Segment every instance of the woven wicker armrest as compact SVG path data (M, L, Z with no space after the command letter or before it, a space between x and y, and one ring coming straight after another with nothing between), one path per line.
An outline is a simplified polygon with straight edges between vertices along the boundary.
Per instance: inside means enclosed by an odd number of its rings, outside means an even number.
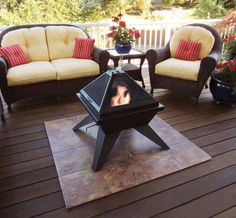
M3 87L7 87L7 74L8 66L6 61L1 55L0 58L0 84L1 90Z
M202 59L200 67L199 75L198 76L198 80L201 81L201 84L206 82L210 75L213 70L214 70L217 63L220 57L220 54L217 52L213 52L209 54L209 55Z
M146 56L147 59L150 64L152 64L156 65L156 64L161 62L169 58L170 56L170 51L168 46L166 46L166 47L154 50L155 49L151 49L147 51Z
M108 63L110 56L108 52L108 51L100 49L96 47L94 47L93 54L92 56L94 61L98 63L100 67L100 74L104 73L107 69Z
M151 83L153 82L155 71L155 65L169 58L170 56L170 52L168 44L167 45L166 47L154 50L155 49L149 49L146 53L146 58L148 62L149 70L149 74Z

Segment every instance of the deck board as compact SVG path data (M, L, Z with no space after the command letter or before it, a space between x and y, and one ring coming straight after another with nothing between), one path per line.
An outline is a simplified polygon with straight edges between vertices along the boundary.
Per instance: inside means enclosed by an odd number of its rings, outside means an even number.
M212 217L215 218L234 218L236 213L236 206L233 207L222 212Z
M111 217L115 218L122 217L129 217L129 214L132 214L132 217L140 218L145 217L151 217L157 214L161 214L162 213L170 208L174 208L184 204L192 200L218 190L219 189L232 184L236 182L236 173L232 173L236 171L236 165L235 165L228 168L218 171L206 176L199 178L195 180L168 190L141 200L139 201L117 209L99 216L98 217L108 218ZM175 216L178 217L184 217L182 216ZM174 212L173 215L177 215ZM198 217L204 217L198 215ZM191 217L190 215L185 217ZM233 186L236 187L236 184ZM199 188L192 188L197 187Z
M235 205L236 203L236 185L234 182L234 184L224 187L223 189L217 190L214 192L202 197L191 202L166 213L162 214L159 216L155 216L155 218L161 218L174 217L189 218L210 217L214 215L216 213L231 207ZM209 205L210 200L213 206L209 206ZM235 217L235 215L231 217ZM220 201L218 200L221 199Z
M0 180L0 193L23 187L38 183L43 181L55 178L57 178L57 174L55 166L50 166L52 167L49 167L33 171L22 174L15 176L3 179Z
M43 138L45 139L36 140L27 142L14 145L8 146L4 146L0 148L0 157L6 156L9 155L13 155L19 153L30 151L35 149L40 148L47 146L49 146L49 142L47 138Z
M198 213L198 217L207 217L211 216L222 217L235 213L236 198L235 193L236 173L236 108L215 104L208 89L204 89L197 106L190 98L164 90L155 90L154 96L166 106L165 110L157 115L171 125L213 157L212 160L178 172L103 198L68 210L65 207L54 163L44 125L44 121L67 117L85 113L84 109L74 96L64 97L58 102L55 97L31 99L13 105L13 113L9 113L4 104L4 112L6 119L6 124L0 124L0 217L22 218L27 217L63 218L76 217L90 217L94 216L107 217L172 217L176 218L193 217ZM150 86L147 84L146 90L150 90ZM148 81L146 73L144 81ZM213 202L216 206L212 206Z

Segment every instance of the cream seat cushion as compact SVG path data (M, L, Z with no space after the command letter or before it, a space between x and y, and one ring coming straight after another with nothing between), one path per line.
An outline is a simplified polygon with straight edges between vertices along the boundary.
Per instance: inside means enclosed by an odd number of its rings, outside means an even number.
M180 40L182 39L200 42L201 44L201 48L197 59L200 60L201 60L208 55L211 51L214 45L215 41L215 39L211 32L202 27L194 26L185 26L176 31L173 35L170 41L170 47L171 57L175 57L175 54Z
M55 66L57 73L57 80L67 80L72 79L98 75L100 71L99 70L99 65L95 62L93 60L87 59L66 58L62 59L57 59L50 62Z
M54 80L56 80L56 70L50 62L44 61L38 61L36 62L29 62L31 63L16 66L9 69L7 75L8 86L12 86L25 85L32 84Z
M75 27L67 26L47 26L46 29L46 33L48 45L50 60L65 58L71 58L73 54L75 42L75 38L78 37L84 38L88 38L88 37L85 32L81 29Z
M199 60L195 61L189 61L172 58L170 58L160 63L155 66L155 74L160 75L167 76L169 77L182 79L186 80L197 81L201 62Z
M2 40L1 46L3 46L3 47L15 44L19 44L20 46L27 55L31 62L32 61L49 61L49 57L47 44L45 32L45 28L43 27L34 27L30 28L24 28L11 31L5 34Z

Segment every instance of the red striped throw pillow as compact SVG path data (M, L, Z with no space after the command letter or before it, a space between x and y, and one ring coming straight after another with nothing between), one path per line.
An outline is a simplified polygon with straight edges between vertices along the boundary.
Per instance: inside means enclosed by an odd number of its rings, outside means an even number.
M196 41L187 40L181 39L179 43L176 51L175 58L185 60L193 61L197 60L201 47L201 43Z
M73 57L73 58L90 59L92 58L92 54L95 40L93 39L84 38L76 37L75 42Z
M19 65L29 63L29 58L27 56L18 44L14 44L9 46L0 48L0 55L2 55L7 61L9 65L9 67L13 67Z

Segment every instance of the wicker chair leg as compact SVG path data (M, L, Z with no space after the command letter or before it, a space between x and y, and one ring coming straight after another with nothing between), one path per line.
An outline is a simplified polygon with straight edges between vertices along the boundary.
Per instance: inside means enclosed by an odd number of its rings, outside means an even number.
M151 87L150 94L153 95L154 91L153 87L152 89Z
M7 108L9 112L12 112L12 109L11 104L8 104L8 108Z
M195 96L193 97L195 102L195 105L198 105L199 101L198 102L199 98L199 94L198 96Z
M3 114L1 115L1 119L4 123L5 119L5 118Z

